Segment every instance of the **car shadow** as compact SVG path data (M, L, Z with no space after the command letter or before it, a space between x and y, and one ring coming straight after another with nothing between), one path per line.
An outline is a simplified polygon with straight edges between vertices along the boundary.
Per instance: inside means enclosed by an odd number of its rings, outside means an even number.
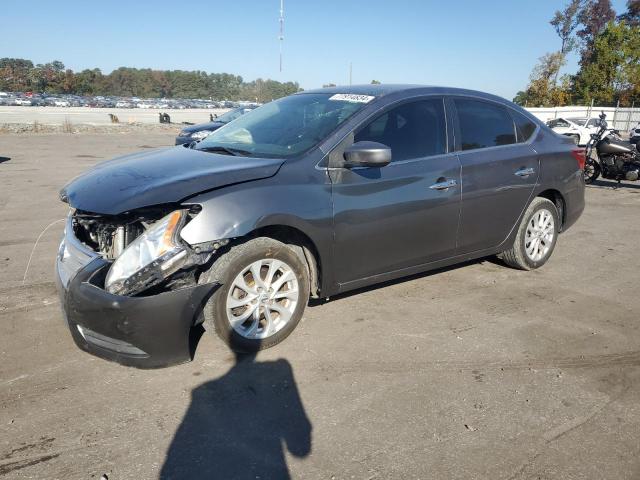
M11 160L11 158L9 157L0 156L0 163L3 163Z
M273 361L257 362L255 354L235 354L235 363L226 374L219 378L202 384L192 391L190 405L170 445L160 475L162 480L177 479L290 479L285 457L285 449L295 457L304 458L310 454L312 445L312 426L307 416L299 394L291 365L285 358Z
M627 182L618 182L614 180L605 180L597 179L591 184L587 185L588 188L611 189L636 189L640 190L640 184Z

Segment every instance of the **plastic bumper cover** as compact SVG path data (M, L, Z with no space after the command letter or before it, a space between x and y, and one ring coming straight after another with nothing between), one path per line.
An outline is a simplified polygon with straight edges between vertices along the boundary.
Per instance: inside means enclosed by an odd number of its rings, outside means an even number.
M57 285L65 318L74 341L82 349L94 355L126 365L141 368L156 368L177 364L191 360L197 339L194 338L192 328L201 314L204 304L218 286L217 284L204 284L144 297L131 297L112 295L101 288L100 284L109 263L99 257L92 260L69 278L59 256L56 268Z

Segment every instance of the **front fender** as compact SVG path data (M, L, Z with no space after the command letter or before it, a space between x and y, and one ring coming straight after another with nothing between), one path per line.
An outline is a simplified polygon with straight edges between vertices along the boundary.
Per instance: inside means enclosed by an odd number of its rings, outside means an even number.
M182 229L181 236L188 244L195 244L217 240L239 238L250 234L260 228L271 226L285 226L295 228L310 238L319 254L321 263L329 268L332 257L333 224L331 198L331 186L328 180L323 181L324 172L317 172L321 175L304 178L310 183L285 184L276 177L232 186L199 195L190 199L187 203L201 205L202 211Z

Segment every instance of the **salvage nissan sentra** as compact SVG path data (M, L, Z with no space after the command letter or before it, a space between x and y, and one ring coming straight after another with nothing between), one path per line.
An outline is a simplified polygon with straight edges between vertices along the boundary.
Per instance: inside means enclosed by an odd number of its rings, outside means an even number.
M133 154L100 164L63 187L60 198L71 206L57 260L57 279L65 318L77 346L98 356L139 367L159 367L189 360L193 352L192 334L202 324L213 328L228 345L239 351L254 351L281 343L298 324L310 297L326 297L379 282L490 255L499 255L507 265L526 270L542 267L552 254L559 234L576 221L584 209L584 151L519 107L503 99L475 91L435 87L375 86L339 87L300 93L266 104L218 130L199 143Z

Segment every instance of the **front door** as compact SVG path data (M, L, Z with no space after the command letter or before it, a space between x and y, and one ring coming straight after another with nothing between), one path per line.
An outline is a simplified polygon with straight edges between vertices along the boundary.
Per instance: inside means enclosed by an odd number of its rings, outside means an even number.
M431 98L411 101L388 109L356 131L354 141L374 141L387 145L392 150L392 162L385 167L367 168L330 168L334 214L334 269L337 281L343 286L370 277L411 267L452 256L455 254L460 205L460 165L456 154L448 152L443 98Z

